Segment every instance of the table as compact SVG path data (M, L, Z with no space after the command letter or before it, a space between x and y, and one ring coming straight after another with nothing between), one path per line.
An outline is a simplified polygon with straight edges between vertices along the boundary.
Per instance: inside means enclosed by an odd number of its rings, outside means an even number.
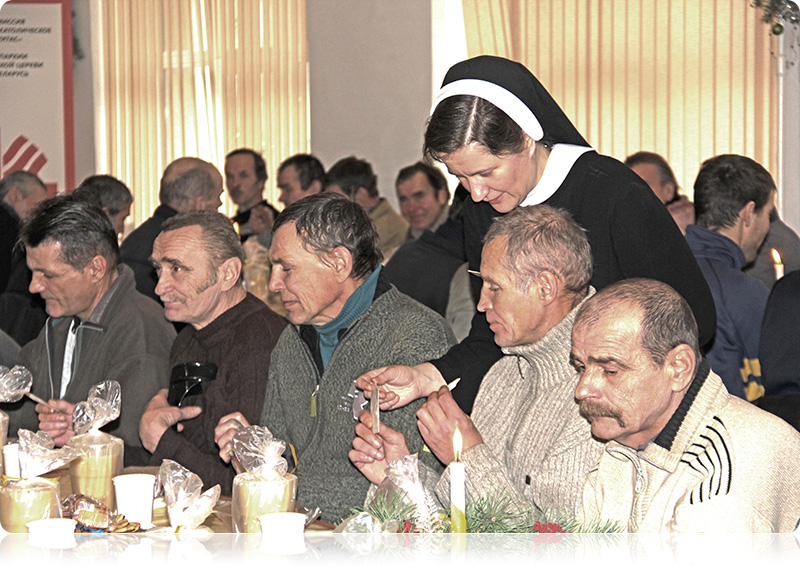
M203 524L216 533L234 533L232 520L231 501L230 497L220 497L215 508ZM71 480L68 467L66 466L42 476L50 478L57 478L59 482L59 491L62 499L72 494ZM165 503L163 497L159 497L154 500L153 521L154 526L169 526L169 522ZM123 469L122 474L146 473L158 475L159 467L153 466L130 466ZM319 532L330 531L334 529L334 525L326 522L317 520L307 527L307 532Z

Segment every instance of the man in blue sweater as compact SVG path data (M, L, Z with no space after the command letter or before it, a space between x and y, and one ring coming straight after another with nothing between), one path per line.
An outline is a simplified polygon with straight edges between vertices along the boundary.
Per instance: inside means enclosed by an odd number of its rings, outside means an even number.
M775 183L767 170L752 159L737 155L722 155L706 160L702 165L695 182L695 202L696 224L687 226L686 238L710 287L716 305L717 319L716 334L707 354L712 369L719 374L731 394L753 401L764 394L758 357L761 324L769 292L761 281L744 273L742 268L755 259L759 248L768 233L770 212L774 209Z

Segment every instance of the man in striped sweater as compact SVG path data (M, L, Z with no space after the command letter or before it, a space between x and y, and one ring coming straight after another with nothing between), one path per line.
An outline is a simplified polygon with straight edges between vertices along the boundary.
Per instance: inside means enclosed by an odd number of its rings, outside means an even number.
M599 463L589 475L583 501L585 521L621 521L630 532L792 532L800 519L800 434L780 419L728 393L723 382L699 353L697 325L687 302L669 286L654 280L639 279L617 282L598 293L578 310L572 334L572 358L581 379L575 391L582 413L590 421L593 435L608 442Z

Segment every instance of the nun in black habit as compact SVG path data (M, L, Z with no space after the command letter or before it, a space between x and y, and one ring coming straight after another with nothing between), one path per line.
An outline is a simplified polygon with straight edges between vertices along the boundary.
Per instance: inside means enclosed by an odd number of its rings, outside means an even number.
M696 316L703 345L710 341L716 328L716 311L711 293L693 255L673 219L649 187L634 172L613 157L601 155L592 149L534 75L520 63L493 56L480 56L455 64L448 72L433 106L425 134L425 155L444 164L470 192L472 200L466 200L463 208L466 256L471 270L479 272L483 239L493 219L519 206L543 204L565 209L587 233L594 261L594 273L591 283L597 290L617 281L633 277L653 278L671 285L686 299ZM358 385L367 387L370 383L388 383L396 393L382 395L386 406L395 407L436 390L445 382L461 378L452 395L463 411L469 414L483 376L502 355L494 340L483 313L475 314L469 336L438 360L411 367L394 367L362 375ZM480 296L481 280L471 277L476 301Z

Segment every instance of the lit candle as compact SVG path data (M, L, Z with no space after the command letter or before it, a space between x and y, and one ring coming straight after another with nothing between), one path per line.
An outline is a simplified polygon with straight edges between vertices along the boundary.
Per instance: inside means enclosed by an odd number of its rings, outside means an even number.
M451 500L451 532L456 533L466 533L465 500L465 466L461 459L461 455L463 443L460 431L457 427L453 437L454 461L449 464L450 476Z
M780 279L784 276L784 265L782 261L781 257L778 251L774 248L772 248L771 253L774 263L775 277L776 281Z
M233 227L235 232L238 234L240 233L240 227L238 223L239 222L233 222Z

